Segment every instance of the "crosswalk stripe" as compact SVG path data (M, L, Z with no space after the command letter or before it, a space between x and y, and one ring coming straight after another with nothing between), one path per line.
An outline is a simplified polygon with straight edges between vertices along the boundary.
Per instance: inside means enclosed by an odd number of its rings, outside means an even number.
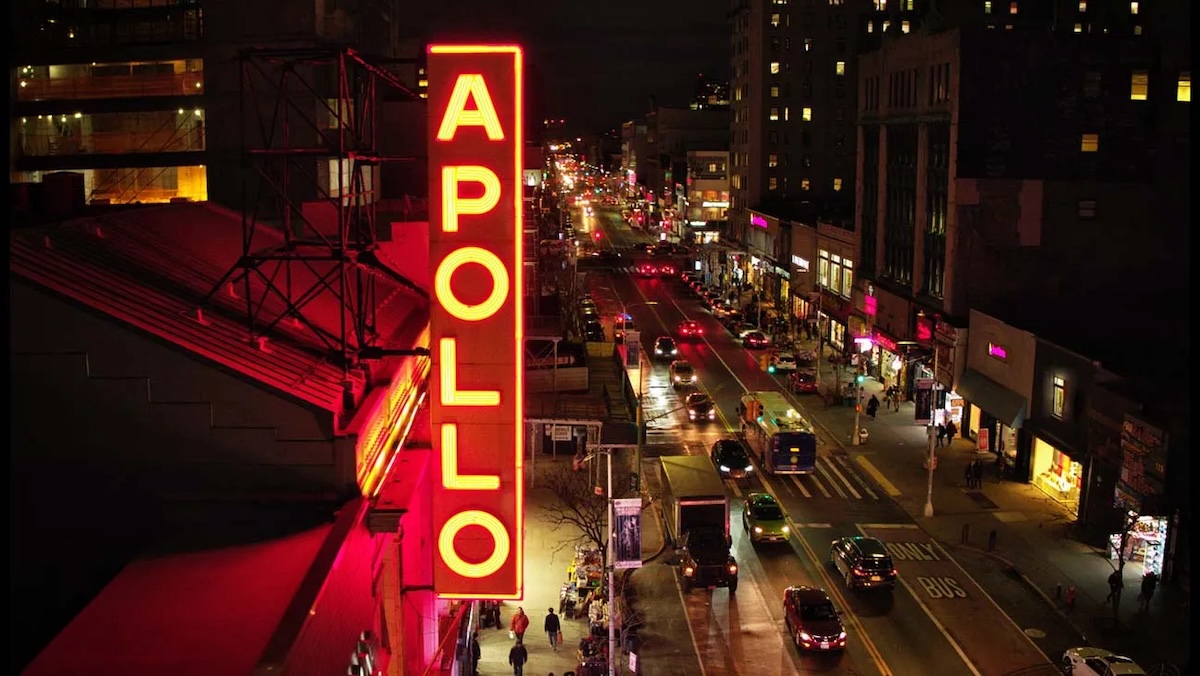
M861 495L852 484L842 473L839 469L836 461L831 461L829 464L829 470L843 482L855 499L861 499Z
M846 498L847 496L830 474L827 463L823 463L817 462L817 471L823 476L833 489L837 493L839 497Z
M835 458L837 463L841 465L846 476L857 484L859 488L873 499L877 500L878 496L863 478L854 472L850 465L849 459L845 456L837 455Z
M790 476L792 481L801 492L806 498L812 498L812 494L808 490L799 480L799 477L794 474Z

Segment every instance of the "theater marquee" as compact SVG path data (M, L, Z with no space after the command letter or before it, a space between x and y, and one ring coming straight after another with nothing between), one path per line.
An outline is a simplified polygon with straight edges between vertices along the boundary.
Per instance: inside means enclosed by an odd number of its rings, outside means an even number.
M523 593L522 374L522 51L518 46L434 46L428 49L430 256L435 290L430 319L432 364L430 401L435 457L440 459L438 478L433 490L434 588L441 598L520 599Z

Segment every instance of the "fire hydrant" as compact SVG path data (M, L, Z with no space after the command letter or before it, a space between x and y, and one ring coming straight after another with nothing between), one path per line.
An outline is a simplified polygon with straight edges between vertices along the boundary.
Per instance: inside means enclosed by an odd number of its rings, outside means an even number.
M1067 587L1066 594L1066 605L1068 612L1073 611L1075 605L1076 595L1076 587L1072 585Z
M860 445L865 444L868 438L869 434L867 428L860 428L859 435L859 441Z

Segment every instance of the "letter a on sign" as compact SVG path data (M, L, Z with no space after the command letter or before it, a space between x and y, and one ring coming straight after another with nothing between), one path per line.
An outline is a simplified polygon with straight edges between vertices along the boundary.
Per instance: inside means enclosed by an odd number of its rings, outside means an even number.
M522 50L516 46L431 45L427 61L429 114L430 260L434 291L430 310L431 362L429 407L434 454L431 505L434 589L441 598L512 599L523 598L522 374L523 370L522 303Z

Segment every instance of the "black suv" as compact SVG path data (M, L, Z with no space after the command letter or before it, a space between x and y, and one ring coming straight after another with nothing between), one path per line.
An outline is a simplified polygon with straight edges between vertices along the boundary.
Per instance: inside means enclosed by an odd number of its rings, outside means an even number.
M881 541L874 538L856 536L842 538L834 541L831 546L830 561L843 577L847 588L883 588L894 589L897 575L892 558Z
M736 591L738 583L738 566L736 560L730 553L730 538L719 528L692 528L680 538L676 551L679 561L679 570L682 577L682 586L685 593L696 587L727 587L731 593Z

